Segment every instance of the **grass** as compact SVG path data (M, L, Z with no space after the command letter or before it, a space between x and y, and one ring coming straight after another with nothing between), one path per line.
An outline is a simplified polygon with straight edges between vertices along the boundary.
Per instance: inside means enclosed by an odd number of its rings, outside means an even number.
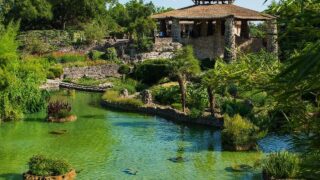
M101 79L83 78L76 80L73 81L73 83L89 86L98 86L99 84L110 83L113 85L113 88L110 89L117 91L120 91L124 89L127 89L130 94L135 93L141 84L135 80L129 78L124 80L120 78L112 77L107 77L109 78Z
M143 106L143 102L141 100L133 98L128 98L120 97L119 92L120 91L108 90L110 91L106 91L102 98L107 101L110 102L120 104L127 105L131 105L136 107L140 107Z
M261 164L263 169L267 174L273 178L281 179L288 178L295 178L298 176L300 169L300 160L298 156L298 155L284 151L285 152L281 152L273 153L269 155L263 160Z

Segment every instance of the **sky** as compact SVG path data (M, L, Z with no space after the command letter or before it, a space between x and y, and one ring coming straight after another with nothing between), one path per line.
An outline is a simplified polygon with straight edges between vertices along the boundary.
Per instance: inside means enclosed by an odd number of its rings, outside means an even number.
M262 11L266 9L268 5L273 1L271 0L269 0L265 5L264 2L266 0L235 0L235 4L239 6L247 8L258 11ZM176 8L174 9L185 7L193 4L192 0L151 0L156 6L160 6L169 7ZM130 0L119 0L119 2L124 3L128 2ZM149 0L145 0L145 2L151 1ZM275 0L277 1L279 0Z

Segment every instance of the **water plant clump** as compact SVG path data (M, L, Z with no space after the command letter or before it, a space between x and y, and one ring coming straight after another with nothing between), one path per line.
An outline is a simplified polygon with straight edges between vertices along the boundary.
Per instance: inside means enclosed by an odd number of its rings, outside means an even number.
M262 160L261 164L263 171L264 175L264 179L280 179L293 178L297 178L299 174L300 170L300 165L301 161L298 155L285 151L283 152L278 152L270 154L264 159Z
M235 150L249 150L255 148L257 140L258 140L265 136L267 132L263 131L259 131L261 130L247 119L242 117L238 114L232 117L225 115L224 120L224 128L222 132L222 138L224 146L226 149Z
M71 113L72 108L70 103L64 101L60 101L56 100L58 101L49 102L47 110L48 116L48 121L51 122L65 122L72 121L76 120L76 116Z
M55 159L51 158L41 155L35 155L28 161L29 170L28 172L24 174L24 179L28 180L33 178L46 179L50 179L54 177L55 176L61 176L68 177L68 179L72 179L75 177L75 173L71 166L67 161L59 159Z

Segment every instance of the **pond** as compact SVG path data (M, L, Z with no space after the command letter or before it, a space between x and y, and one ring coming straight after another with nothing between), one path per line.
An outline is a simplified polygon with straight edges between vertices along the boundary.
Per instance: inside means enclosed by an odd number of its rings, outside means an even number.
M221 135L219 130L191 125L176 124L159 117L112 111L99 106L100 94L93 93L77 92L74 96L69 98L73 106L73 112L79 117L76 122L61 124L43 122L46 116L45 112L29 115L25 120L20 122L4 123L0 125L0 179L22 179L21 174L27 170L27 162L30 157L36 154L43 154L58 158L62 157L66 159L79 171L77 179L186 179L262 179L260 169L250 169L244 172L233 172L230 167L239 164L253 166L254 162L263 156L265 152L288 148L286 137L270 136L264 139L259 143L260 147L264 152L222 152ZM137 171L137 175L129 175L123 171L128 168ZM64 131L67 133L60 135L50 134L54 131ZM172 162L179 157L183 157L184 162Z

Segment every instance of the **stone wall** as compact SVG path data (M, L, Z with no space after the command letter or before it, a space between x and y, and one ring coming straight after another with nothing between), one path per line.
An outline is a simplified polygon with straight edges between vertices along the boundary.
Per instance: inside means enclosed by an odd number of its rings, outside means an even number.
M64 68L64 72L63 76L64 78L77 79L84 77L87 77L95 79L102 79L106 77L120 77L120 75L118 72L118 70L120 66L116 64L108 64L104 65L96 66L78 67L74 67Z
M118 110L122 110L127 111L142 113L146 114L159 116L168 120L171 120L177 122L193 124L203 125L215 127L220 128L223 126L223 121L216 120L216 119L211 116L202 117L198 118L192 118L184 113L181 112L174 109L170 107L165 107L154 105L145 106L141 107L138 107L130 105L119 104L106 101L102 101L101 104L106 107Z
M206 37L190 38L186 38L182 39L182 43L184 44L188 44L193 46L195 54L197 58L202 59L208 58L213 59L217 57L219 57L223 58L224 54L224 36L220 36L220 40L219 37L212 36L208 36ZM258 52L265 47L263 44L263 39L257 38L251 38L247 39L238 37L236 37L236 47L237 51L249 53L250 52Z

